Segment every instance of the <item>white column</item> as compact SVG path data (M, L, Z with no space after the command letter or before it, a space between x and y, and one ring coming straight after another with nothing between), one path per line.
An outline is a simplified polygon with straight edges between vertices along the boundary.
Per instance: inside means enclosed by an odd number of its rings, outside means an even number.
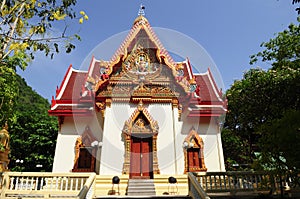
M224 158L222 145L221 134L221 129L219 125L220 124L215 125L217 126L217 143L218 151L219 159L219 163L220 171L225 171L225 167Z

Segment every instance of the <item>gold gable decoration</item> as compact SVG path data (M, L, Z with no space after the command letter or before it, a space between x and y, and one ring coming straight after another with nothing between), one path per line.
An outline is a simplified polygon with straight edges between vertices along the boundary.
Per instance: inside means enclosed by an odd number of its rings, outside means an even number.
M100 69L105 69L105 74L100 78L95 77L96 81L95 83L91 78L90 84L94 89L96 98L96 102L103 101L107 98L110 98L114 101L121 101L119 102L129 101L135 103L141 100L153 103L169 103L175 98L186 96L190 91L190 84L186 77L179 75L181 75L180 71L183 71L183 64L180 66L175 62L161 43L144 16L139 16L136 20L131 30L109 62L100 63Z
M147 109L143 106L143 102L141 101L140 101L137 108L132 114L130 118L126 121L125 122L123 129L123 133L129 135L132 133L137 132L133 130L135 130L143 128L145 130L150 133L157 134L159 129L157 121L154 121L152 117L150 115Z
M148 47L144 47L145 45L147 46L147 44L141 44L139 43L134 46L134 48L126 58L122 64L122 68L126 75L131 78L143 80L143 79L147 78L148 80L153 79L159 75L161 66L156 59L154 52L153 54L153 50Z

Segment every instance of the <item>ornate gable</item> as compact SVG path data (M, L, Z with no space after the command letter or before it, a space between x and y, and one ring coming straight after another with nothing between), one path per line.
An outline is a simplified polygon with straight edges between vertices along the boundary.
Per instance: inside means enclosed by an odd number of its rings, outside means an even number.
M203 140L194 129L193 127L190 132L186 138L185 139L183 145L184 143L184 148L192 147L195 148L203 148Z
M184 77L178 78L179 74L179 69L177 65L162 45L153 31L146 18L140 15L135 21L131 30L127 37L116 52L109 63L99 64L99 69L95 71L101 71L99 75L89 72L90 83L94 85L96 101L102 101L108 98L111 98L115 101L126 101L137 102L141 100L152 102L170 102L175 98L182 96L186 96L190 91L190 85L188 80Z
M154 121L153 119L147 110L143 105L142 101L140 101L137 108L132 114L130 118L126 121L125 122L123 129L123 133L127 134L128 135L134 133L141 133L139 132L148 133L157 134L159 129L157 121Z

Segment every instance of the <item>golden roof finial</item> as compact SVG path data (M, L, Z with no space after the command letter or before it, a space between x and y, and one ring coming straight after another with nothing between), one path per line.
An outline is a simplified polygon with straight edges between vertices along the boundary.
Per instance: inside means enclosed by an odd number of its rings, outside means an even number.
M145 14L144 9L145 11L145 6L142 4L141 3L138 13L139 16L144 16Z
M138 23L136 22L144 23L148 23L148 20L143 16L145 16L145 12L144 9L145 11L145 6L142 4L141 3L138 13L138 17L135 19L134 24Z

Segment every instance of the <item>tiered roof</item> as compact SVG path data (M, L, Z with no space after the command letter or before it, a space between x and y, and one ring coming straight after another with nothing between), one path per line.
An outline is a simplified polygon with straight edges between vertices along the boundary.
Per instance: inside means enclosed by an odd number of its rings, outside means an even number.
M198 74L193 74L192 67L188 59L181 62L175 62L161 43L151 27L147 19L141 15L135 21L127 37L113 56L110 61L104 61L98 60L92 57L88 71L76 70L70 65L60 87L56 91L56 97L52 99L52 104L48 114L59 116L80 115L90 115L94 109L99 110L103 110L111 101L124 101L133 103L137 103L142 100L147 103L153 103L170 102L188 111L188 117L211 116L218 116L222 114L226 111L226 100L223 99L221 90L219 90L209 69L206 73Z

